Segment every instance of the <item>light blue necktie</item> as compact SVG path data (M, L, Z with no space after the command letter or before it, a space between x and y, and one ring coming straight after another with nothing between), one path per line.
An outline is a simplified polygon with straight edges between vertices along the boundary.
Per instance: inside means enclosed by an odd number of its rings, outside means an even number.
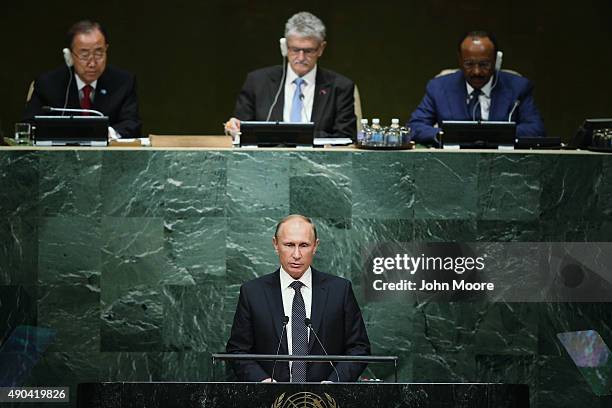
M292 102L291 110L290 115L290 122L302 122L303 100L303 96L301 87L306 81L302 78L297 78L293 81L296 86Z

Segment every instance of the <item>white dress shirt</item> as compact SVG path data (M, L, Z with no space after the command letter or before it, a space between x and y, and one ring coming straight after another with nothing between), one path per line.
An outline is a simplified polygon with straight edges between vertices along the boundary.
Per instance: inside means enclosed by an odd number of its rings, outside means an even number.
M295 281L281 266L280 269L280 282L283 306L284 314L290 318L286 328L288 350L288 354L292 354L292 308L295 291L290 285ZM312 296L312 272L310 266L299 280L303 285L300 291L304 301L305 309L307 318L310 318L311 314ZM295 324L304 325L304 322L295 322ZM289 362L290 371L292 363ZM309 330L307 335L310 335Z
M79 94L79 101L81 101L82 100L84 96L83 89L87 84L75 73L76 83L77 81L77 86ZM92 88L92 90L90 94L90 99L92 103L93 103L95 96L97 81L98 80L96 80L89 84Z
M302 116L302 122L310 122L311 120L315 89L317 67L316 65L312 70L302 77L305 81L305 83L302 87L302 94L304 94ZM283 121L288 122L290 121L291 110L293 98L296 88L296 84L293 82L298 76L292 69L289 63L287 65L287 73L284 92L284 98Z
M483 121L487 121L489 119L489 115L491 102L491 97L492 85L494 77L493 75L489 80L481 89L482 92L479 96L480 107L481 113L481 117ZM473 92L474 88L466 81L467 93L468 97ZM473 112L469 112L470 117Z

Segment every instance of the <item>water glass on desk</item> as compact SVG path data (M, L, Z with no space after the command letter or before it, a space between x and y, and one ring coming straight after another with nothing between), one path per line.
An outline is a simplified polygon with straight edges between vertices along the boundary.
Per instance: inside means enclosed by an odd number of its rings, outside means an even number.
M32 128L30 123L15 123L15 132L14 134L15 142L20 145L31 145L31 132Z

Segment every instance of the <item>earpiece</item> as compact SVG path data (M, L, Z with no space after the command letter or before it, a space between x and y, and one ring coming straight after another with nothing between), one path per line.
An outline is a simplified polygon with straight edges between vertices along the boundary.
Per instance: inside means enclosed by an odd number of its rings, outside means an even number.
M495 71L500 71L501 69L503 58L503 52L498 50L496 56Z
M68 48L64 48L63 47L62 52L66 66L69 68L73 66L73 61L72 57L71 52Z
M281 55L284 57L286 57L288 53L286 37L285 39L284 37L279 39L279 43Z

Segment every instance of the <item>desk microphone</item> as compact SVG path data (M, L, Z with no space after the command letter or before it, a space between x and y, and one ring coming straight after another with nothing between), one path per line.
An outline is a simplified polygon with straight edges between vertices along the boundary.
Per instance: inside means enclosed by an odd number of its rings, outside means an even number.
M276 353L277 356L279 353L283 337L284 334L286 330L286 327L289 321L289 317L287 316L283 316L282 325L283 325L281 334ZM271 377L273 382L274 381L274 377L275 367L277 363L277 360L274 360L273 368Z
M315 337L317 341L323 350L326 356L330 356L329 355L321 342L314 329L312 325L312 322L310 318L305 318L304 323L308 328L310 330L311 330ZM335 372L338 380L339 383L340 381L339 373L333 363L330 360L329 363L331 365Z
M42 110L48 112L76 113L80 113L93 114L97 116L104 117L105 115L101 112L96 110L88 109L83 109L61 108L57 108L48 106L44 106L43 105Z
M511 118L514 112L519 105L520 104L520 100L516 100L514 103L512 108L508 117L508 122L511 122Z

